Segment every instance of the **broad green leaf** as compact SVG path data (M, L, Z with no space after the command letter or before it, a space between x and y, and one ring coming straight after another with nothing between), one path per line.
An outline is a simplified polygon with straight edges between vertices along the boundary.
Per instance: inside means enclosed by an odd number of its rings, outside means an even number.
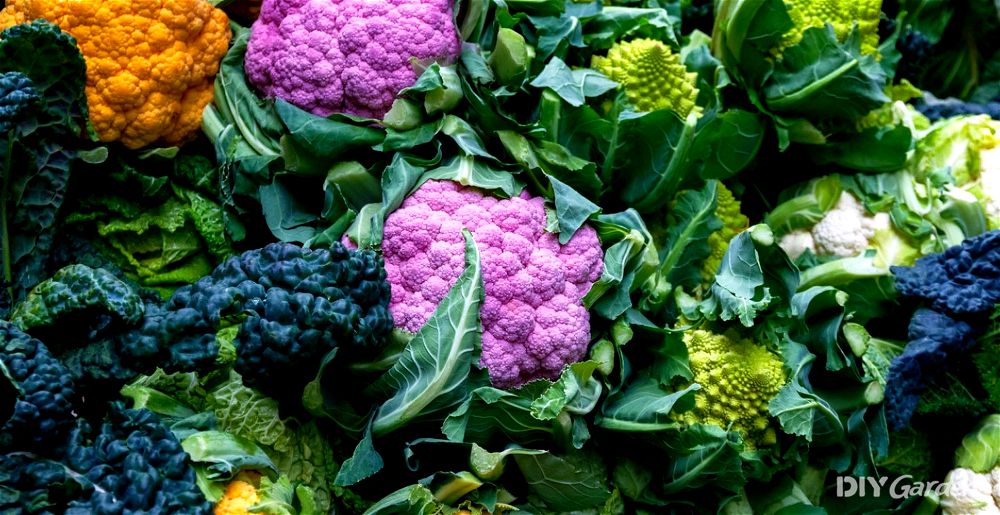
M766 128L761 117L753 113L737 109L732 109L718 114L706 125L699 129L692 152L704 163L700 173L702 179L713 179L724 180L734 176L748 166L756 156L763 144L766 132Z
M280 176L276 176L271 184L259 187L259 196L265 220L272 233L282 241L291 242L305 242L315 234L316 229L310 225L318 219L318 213L303 203L305 199L294 190L292 179ZM321 191L317 191L315 195L317 199L321 198Z
M772 298L769 288L765 286L765 279L759 256L751 235L751 229L741 233L731 240L711 289L712 294L721 307L720 317L724 320L739 319L742 324L747 327L753 326L755 317L770 304Z
M599 195L602 185L596 173L596 164L576 156L563 146L549 141L533 141L516 131L497 131L498 138L512 158L520 165L531 171L542 171L546 176L554 177L588 198L595 198ZM541 184L541 179L537 179Z
M443 120L441 127L441 132L451 138L465 154L494 160L497 159L487 151L479 135L474 127L468 122L454 115L447 115Z
M662 110L646 113L623 113L620 118L623 147L617 152L623 156L623 164L616 167L615 175L623 180L620 189L621 198L633 208L642 213L660 211L689 180L697 177L693 151L698 122L697 116L693 114L683 121L672 111Z
M482 270L479 252L469 232L464 230L466 242L466 268L428 320L409 343L397 362L375 385L375 389L393 392L391 397L378 409L371 427L376 435L386 434L411 422L419 417L447 410L462 402L467 394L467 378L470 372L473 356L481 346L479 311L483 295Z
M514 459L528 484L529 490L551 508L565 511L590 509L603 504L610 494L607 482L607 473L602 462L595 455L580 452L563 457L548 453L527 455L520 454L514 455Z
M666 220L667 234L660 253L662 260L659 273L673 285L694 288L702 282L701 266L710 253L708 238L716 231L722 228L722 221L716 216L718 181L709 181L701 190L683 190L678 196Z
M847 314L844 308L847 301L847 295L831 287L815 286L798 293L791 299L792 315L798 317L805 330L795 336L798 341L805 344L814 352L825 356L826 360L825 368L830 371L837 371L849 366L854 361L849 361L848 355L838 342L842 324Z
M558 424L554 421L543 421L531 415L531 405L546 383L540 381L526 385L516 392L510 392L490 387L482 387L472 391L466 400L447 416L442 425L441 431L450 441L474 443L484 446L513 442L526 447L540 446L550 444L557 436Z
M715 484L724 489L735 491L742 487L745 481L741 456L743 446L736 435L714 425L693 424L687 427L674 442L678 449L678 454L668 465L664 487L664 493L673 494L711 484Z
M591 360L572 364L563 371L559 379L551 383L542 394L533 400L531 404L531 415L539 420L553 420L566 410L578 415L586 415L596 406L603 390L600 382L593 378L593 374L598 364Z
M374 446L370 423L362 439L357 445L351 457L343 462L334 480L334 486L350 486L370 477L380 471L385 464Z
M860 36L856 28L843 44L839 43L832 27L828 25L824 28L812 28L805 31L800 42L784 51L783 57L764 90L765 101L769 109L779 113L792 113L816 119L853 120L890 101L884 92L886 76L874 57L860 54Z
M431 179L448 180L456 182L464 186L468 186L491 191L502 192L505 197L512 197L520 194L523 187L510 172L496 168L490 161L483 159L478 159L473 155L455 156L437 168L429 171L420 178L421 182Z
M638 379L623 391L609 397L596 421L597 425L610 430L626 432L653 432L677 429L682 425L671 415L674 410L687 411L694 407L694 393L702 388L697 384L692 384L682 390L671 392L664 390L655 379L648 377Z
M289 131L288 135L304 150L317 157L324 158L336 158L346 151L354 148L367 147L377 144L384 138L384 132L364 124L359 124L341 116L320 117L307 112L279 98L275 103L275 111Z
M806 346L787 339L782 344L782 353L786 368L790 371L789 381L769 403L769 413L778 419L783 430L787 433L803 437L807 441L812 441L814 433L814 426L819 418L823 417L842 438L845 431L837 414L827 402L811 391L808 380L809 374L816 356L809 351Z
M207 408L213 412L220 430L236 435L269 447L281 453L291 452L294 437L291 427L281 418L277 401L243 385L242 378L234 372L230 372L229 379L208 392L206 399Z
M676 46L678 44L675 31L676 27L665 9L661 8L641 8L611 5L605 5L596 15L584 19L584 40L589 47L596 49L608 49L614 42L624 39L651 38Z
M583 105L586 98L598 96L618 87L617 83L596 71L589 69L572 70L566 63L557 57L553 57L542 71L529 85L539 88L549 88L556 92L561 98L574 107L579 107Z
M193 463L208 464L208 479L227 481L235 477L241 470L254 470L266 473L277 473L277 468L263 450L253 442L228 433L217 431L203 431L190 436L182 441L181 445Z
M555 177L550 176L549 179L552 185L557 216L559 224L559 238L560 244L566 244L580 227L591 217L601 212L601 207L592 202Z
M367 509L362 515L431 515L436 512L437 504L433 494L425 485L415 484L400 489L382 498Z

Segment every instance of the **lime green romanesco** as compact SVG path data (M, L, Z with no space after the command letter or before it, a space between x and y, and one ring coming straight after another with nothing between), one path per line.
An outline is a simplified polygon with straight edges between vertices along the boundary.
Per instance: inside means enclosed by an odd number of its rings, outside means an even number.
M730 427L743 435L748 446L752 447L776 444L776 431L771 427L768 411L769 402L787 382L781 358L763 346L741 337L733 330L720 334L700 329L686 331L683 338L688 350L689 360L694 382L700 384L702 388L696 395L695 409L678 415L685 422L711 424L726 428Z
M703 282L709 284L713 281L731 240L737 235L749 227L749 220L741 211L741 204L725 186L720 182L717 188L717 206L714 214L723 224L722 228L712 233L708 240L710 253L704 262L701 271Z
M877 53L879 41L878 28L881 11L881 0L787 0L786 5L794 26L792 30L785 34L781 44L782 50L798 43L807 29L824 26L828 23L832 25L839 40L843 41L857 23L861 38L861 53L867 55Z
M663 42L650 39L637 39L632 41L615 43L608 52L607 56L593 56L591 64L593 68L621 84L629 101L637 111L645 112L669 109L685 119L690 112L700 113L700 107L696 105L698 90L696 86L697 73L689 72L681 60L679 55Z

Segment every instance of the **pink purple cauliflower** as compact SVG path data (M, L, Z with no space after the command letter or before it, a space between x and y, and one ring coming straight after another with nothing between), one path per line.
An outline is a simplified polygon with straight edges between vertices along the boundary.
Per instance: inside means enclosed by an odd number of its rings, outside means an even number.
M278 97L314 114L322 116L339 113L381 118L389 109L399 91L414 84L417 76L411 60L450 62L458 57L460 44L452 16L452 0L264 0L258 20L254 23L245 58L245 69L250 82L269 97Z
M547 232L544 199L523 193L519 197L499 199L449 181L430 180L413 193L385 222L383 244L385 267L391 288L390 310L397 326L415 333L425 323L464 269L463 227L470 229L481 253L485 298L480 312L483 330L481 365L486 367L495 387L514 388L532 380L557 378L564 366L584 358L590 338L589 313L580 300L603 272L603 253L595 229L584 225L564 246L559 244L557 235Z

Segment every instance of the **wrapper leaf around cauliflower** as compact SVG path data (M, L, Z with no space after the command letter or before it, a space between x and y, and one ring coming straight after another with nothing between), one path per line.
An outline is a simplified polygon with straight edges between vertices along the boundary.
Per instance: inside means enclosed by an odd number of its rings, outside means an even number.
M0 29L43 18L57 25L76 39L87 65L87 81L86 92L92 125L102 141L120 141L131 149L155 143L181 144L200 128L202 110L213 98L213 84L220 62L228 47L230 32L226 15L205 0L108 0L99 2L52 0L9 0L0 14Z
M743 435L748 445L755 446L776 444L776 433L770 423L767 406L787 381L781 358L764 347L740 336L732 330L720 335L706 330L696 329L685 332L683 339L688 349L689 361L694 378L693 382L701 385L702 389L696 393L696 404L694 409L677 416L687 423L711 424L737 431Z
M248 80L268 97L277 97L317 115L324 116L339 113L381 118L390 108L397 94L403 89L413 85L417 77L413 61L423 62L438 61L449 63L459 57L460 43L453 19L451 0L343 0L335 2L302 0L265 0L248 42L245 63Z
M603 271L603 253L595 229L583 225L565 245L560 245L556 234L546 232L547 222L544 200L524 192L518 197L499 199L450 181L428 180L386 219L382 247L388 279L392 287L390 310L397 326L411 332L419 331L464 269L463 227L471 231L481 254L485 297L480 312L483 330L481 364L486 368L495 387L514 388L534 379L557 379L564 366L583 359L590 339L589 314L581 300Z
M785 34L780 45L780 50L790 47L801 41L805 30L812 28L823 28L827 23L833 27L838 40L843 41L856 25L861 35L861 52L866 55L877 54L879 41L878 26L881 14L881 0L792 0L785 3L794 28Z
M700 107L696 105L698 90L696 86L697 73L687 71L678 53L673 52L669 46L660 41L649 39L638 39L626 42L618 42L613 45L606 56L593 56L591 64L593 68L621 84L629 101L638 111L645 112L668 109L676 113L682 118L686 118L690 112L700 113Z

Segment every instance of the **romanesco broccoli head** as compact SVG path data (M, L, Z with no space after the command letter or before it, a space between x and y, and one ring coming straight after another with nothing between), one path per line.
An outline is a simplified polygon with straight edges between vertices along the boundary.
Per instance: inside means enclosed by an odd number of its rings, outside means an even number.
M669 109L685 119L690 112L700 113L700 107L696 105L698 90L696 86L697 73L689 72L681 60L680 55L672 51L669 46L662 42L650 39L637 39L632 41L615 43L606 56L593 56L592 67L622 85L629 102L639 111L646 112L664 109Z
M867 55L877 53L879 41L878 28L881 11L881 0L791 0L786 2L788 13L795 27L783 36L780 51L799 43L806 29L823 27L827 24L831 24L839 40L843 41L857 23L861 38L861 53Z
M723 224L722 228L712 233L708 240L710 253L702 265L701 275L704 283L711 283L713 280L731 240L737 235L749 227L749 220L741 211L741 204L727 188L720 182L717 188L717 206L714 214Z
M770 445L776 443L776 434L768 419L768 406L770 401L786 383L786 377L780 357L763 346L741 337L733 331L717 334L707 330L698 329L687 331L683 338L688 350L690 366L696 383L703 387L696 395L696 405L694 409L680 415L687 424L700 423L718 425L741 433L749 446Z

